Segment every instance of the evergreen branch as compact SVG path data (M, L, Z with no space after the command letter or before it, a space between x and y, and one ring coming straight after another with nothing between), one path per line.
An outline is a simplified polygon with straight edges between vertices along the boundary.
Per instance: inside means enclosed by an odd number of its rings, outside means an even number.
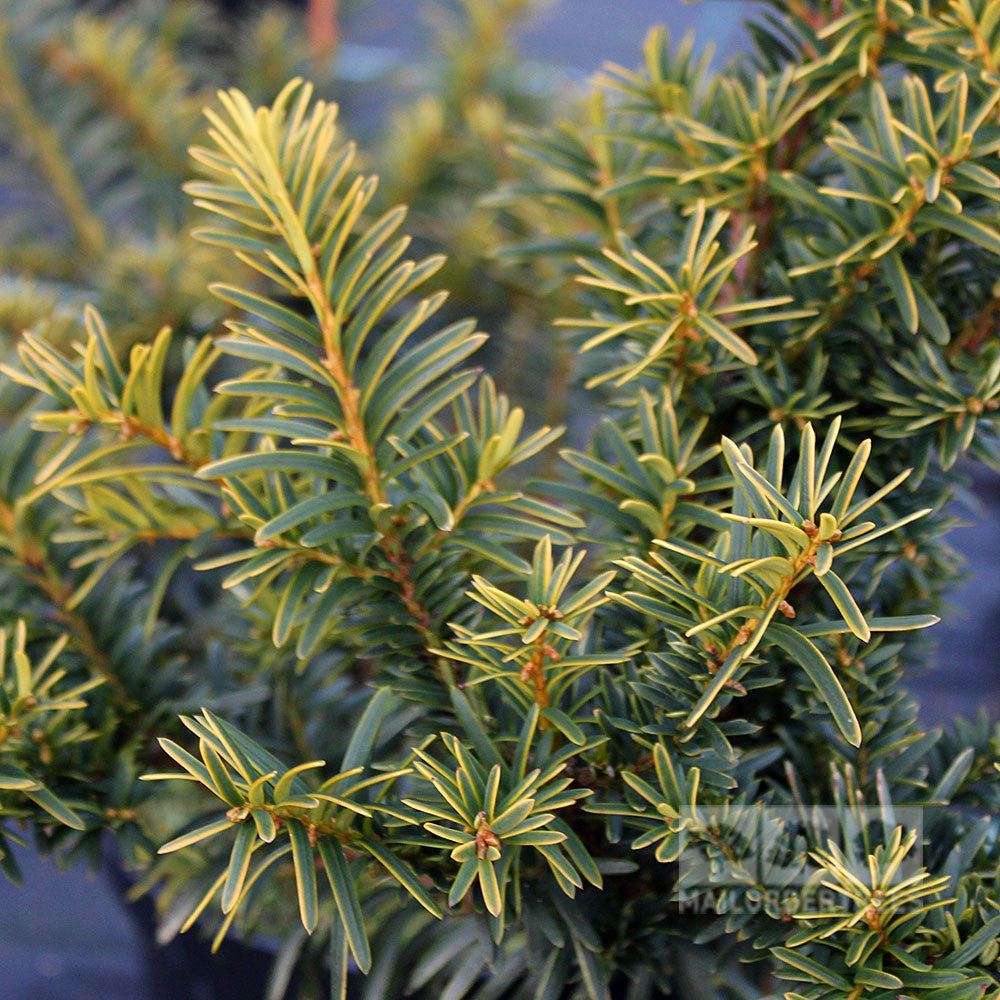
M20 565L23 577L43 594L51 604L56 616L80 650L92 671L105 682L123 715L129 716L139 708L121 679L112 668L110 660L84 616L77 607L78 597L75 587L62 579L47 551L44 540L33 536L28 532L16 509L0 499L0 532L5 546Z

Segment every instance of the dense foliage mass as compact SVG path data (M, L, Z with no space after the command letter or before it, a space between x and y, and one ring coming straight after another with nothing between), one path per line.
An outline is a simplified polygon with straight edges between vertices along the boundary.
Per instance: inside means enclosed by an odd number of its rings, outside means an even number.
M0 806L5 839L21 824L64 851L86 850L109 825L158 895L166 936L199 923L217 935L281 931L274 996L299 967L299 993L320 995L317 969L341 996L357 967L363 997L577 998L685 996L963 1000L999 996L1000 730L985 720L926 732L901 682L934 649L926 637L956 564L944 541L960 455L997 464L1000 242L1000 2L821 1L758 17L751 51L723 72L653 30L638 72L610 67L578 120L518 135L522 175L492 196L520 236L504 249L515 287L545 289L563 303L588 441L541 474L536 466L560 431L533 425L471 360L486 337L446 311L439 256L412 256L402 208L377 209L377 182L337 130L336 109L297 80L260 108L236 88L221 92L193 157L201 176L185 187L202 220L192 237L219 265L210 289L226 330L166 330L130 346L91 308L72 351L26 330L6 371L0 502L5 639L0 647ZM557 335L539 325L537 355Z

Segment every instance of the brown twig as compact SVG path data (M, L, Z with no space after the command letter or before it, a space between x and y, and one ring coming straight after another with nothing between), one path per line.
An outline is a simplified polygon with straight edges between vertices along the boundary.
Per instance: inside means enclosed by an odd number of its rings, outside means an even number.
M338 0L309 0L306 13L306 21L307 35L313 59L318 62L326 61L336 50L340 40L338 9Z

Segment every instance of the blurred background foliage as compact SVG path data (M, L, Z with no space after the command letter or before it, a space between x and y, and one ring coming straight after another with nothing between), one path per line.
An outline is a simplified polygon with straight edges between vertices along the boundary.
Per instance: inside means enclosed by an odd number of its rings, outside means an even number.
M456 317L473 313L495 334L485 362L500 373L516 368L530 333L557 311L555 299L537 296L491 258L494 247L527 230L523 215L483 207L478 200L514 174L507 136L511 126L538 124L573 108L566 73L525 58L514 45L519 27L546 4L543 0L433 0L407 10L401 49L341 44L340 33L318 30L326 6L331 16L364 22L369 15L363 0L313 4L313 14L295 6L230 4L226 10L193 0L145 0L122 4L60 0L11 0L0 19L0 336L8 344L27 328L40 330L51 343L68 344L83 302L97 306L126 349L129 341L165 324L183 336L213 330L222 310L204 298L204 274L237 277L231 256L196 242L189 234L197 210L180 190L192 171L185 151L205 130L201 110L220 86L237 86L256 102L266 102L294 75L313 80L319 96L342 103L341 126L349 137L360 136L367 164L381 179L370 217L404 201L410 206L409 225L419 252L449 251L443 282L451 291L448 311ZM533 370L540 379L552 361L535 341ZM511 378L523 399L538 400L537 387ZM407 53L408 42L425 35L431 52Z

